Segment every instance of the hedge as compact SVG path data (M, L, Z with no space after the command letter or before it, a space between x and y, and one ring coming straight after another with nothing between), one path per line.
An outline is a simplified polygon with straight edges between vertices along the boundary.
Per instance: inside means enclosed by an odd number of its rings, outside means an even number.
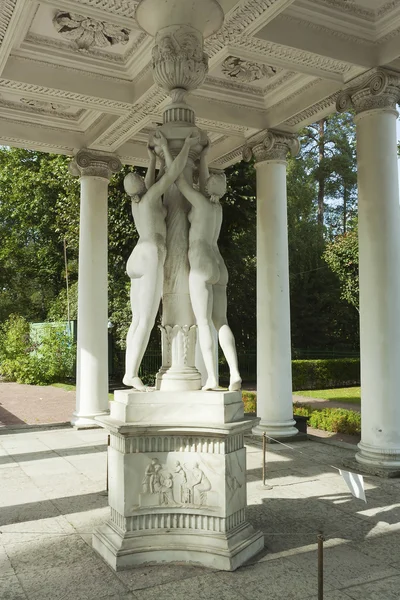
M360 360L357 358L344 358L342 359L299 360L292 361L292 374L293 390L328 389L338 387L348 387L360 384Z

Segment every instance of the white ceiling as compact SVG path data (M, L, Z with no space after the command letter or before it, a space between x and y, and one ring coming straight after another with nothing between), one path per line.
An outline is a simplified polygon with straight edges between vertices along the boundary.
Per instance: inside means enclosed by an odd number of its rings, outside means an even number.
M127 0L3 0L0 22L0 143L70 154L83 147L116 152L126 164L146 164L146 137L153 126L161 121L162 108L167 101L164 92L154 85L151 70L151 49L154 41L139 29L134 18L135 2ZM213 144L210 156L215 166L225 167L239 160L245 139L265 128L278 128L292 132L333 111L337 92L351 79L375 66L385 66L400 71L400 0L219 0L226 15L223 30L205 41L205 50L209 56L209 74L204 84L188 99L196 111L198 125L209 131Z

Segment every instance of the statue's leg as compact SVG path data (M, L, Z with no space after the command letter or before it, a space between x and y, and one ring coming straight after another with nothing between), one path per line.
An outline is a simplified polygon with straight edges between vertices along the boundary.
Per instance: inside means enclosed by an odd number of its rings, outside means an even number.
M126 374L123 380L124 383L140 390L145 390L146 388L138 376L139 367L148 344L151 331L153 327L159 306L161 297L163 277L163 263L155 256L153 257L157 260L153 268L149 268L145 274L138 280L140 282L132 292L131 301L132 311L138 315L137 324L130 339L129 349L127 348L127 367Z
M207 373L207 380L202 390L211 390L217 387L217 380L215 368L215 359L214 361L215 352L214 343L211 328L211 321L213 297L212 285L207 283L202 275L197 273L192 269L189 275L189 288L193 311L195 316L198 328L199 342L203 358Z
M218 284L213 286L213 300L212 319L215 327L218 332L219 342L229 367L230 373L230 381L229 390L233 391L241 389L241 378L239 372L237 355L234 337L227 321L227 298L226 285L220 285Z
M132 315L132 321L127 334L126 340L125 371L124 382L132 379L139 374L132 372L134 340L134 335L139 322L139 306L138 299L140 296L140 292L141 278L134 278L136 279L131 279L130 300Z

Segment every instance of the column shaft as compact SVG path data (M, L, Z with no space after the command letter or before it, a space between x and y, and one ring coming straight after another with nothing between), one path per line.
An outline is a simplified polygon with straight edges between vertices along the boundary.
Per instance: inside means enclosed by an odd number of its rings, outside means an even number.
M108 185L111 174L121 169L120 159L108 154L84 149L79 151L71 165L71 172L75 175L80 175L81 191L80 214L78 296L77 366L77 387L76 408L71 421L75 427L80 428L97 426L94 417L108 412L108 263L107 209L108 197Z
M400 217L396 127L396 112L389 109L363 112L357 116L358 181L359 191L359 257L360 279L360 326L362 405L362 438L357 459L361 462L400 467L400 268Z
M289 282L287 221L286 174L286 161L271 160L257 163L257 414L261 419L255 433L266 432L273 437L286 437L296 435L298 430L294 427L292 400Z
M76 409L72 423L77 426L93 425L92 418L96 415L105 413L108 409L108 341L107 334L108 312L108 301L107 288L108 284L107 253L107 204L108 180L96 177L84 176L81 180L79 255L78 301L77 364L77 402Z

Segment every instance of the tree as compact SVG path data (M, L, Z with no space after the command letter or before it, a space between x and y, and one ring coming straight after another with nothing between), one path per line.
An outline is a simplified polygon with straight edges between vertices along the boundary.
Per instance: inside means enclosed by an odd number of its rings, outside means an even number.
M323 255L326 262L338 278L341 286L341 297L345 300L358 311L359 309L359 279L358 256L358 232L356 228L338 237L328 244Z

